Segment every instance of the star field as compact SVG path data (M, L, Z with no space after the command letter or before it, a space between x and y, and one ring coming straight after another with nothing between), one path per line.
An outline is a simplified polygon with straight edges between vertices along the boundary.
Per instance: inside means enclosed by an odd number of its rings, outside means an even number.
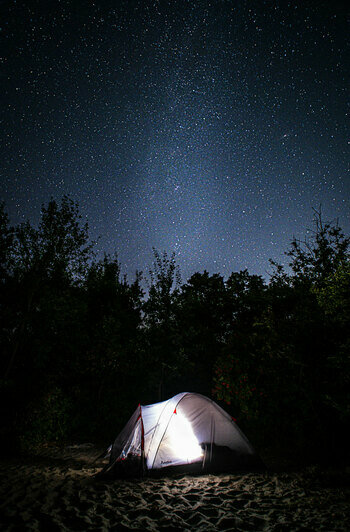
M312 209L321 206L326 220L337 218L344 231L350 230L347 121L349 65L347 12L342 2L199 1L117 1L98 2L23 2L2 2L2 140L1 193L13 224L29 219L34 225L39 219L41 204L66 193L79 202L81 213L88 218L92 239L99 238L97 252L117 252L124 272L132 278L136 269L147 270L152 260L152 249L175 251L184 279L197 270L225 274L248 267L249 272L266 275L269 257L281 262L293 234L301 238L312 224Z

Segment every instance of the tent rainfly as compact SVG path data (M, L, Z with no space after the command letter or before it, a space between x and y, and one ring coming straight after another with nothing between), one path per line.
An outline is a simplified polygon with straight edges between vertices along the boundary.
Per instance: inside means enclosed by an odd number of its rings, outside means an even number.
M110 457L109 463L100 473L118 476L140 475L145 471L173 470L186 472L195 471L223 471L258 467L262 463L250 443L229 414L208 397L195 393L180 393L166 401L150 405L138 407L109 449Z

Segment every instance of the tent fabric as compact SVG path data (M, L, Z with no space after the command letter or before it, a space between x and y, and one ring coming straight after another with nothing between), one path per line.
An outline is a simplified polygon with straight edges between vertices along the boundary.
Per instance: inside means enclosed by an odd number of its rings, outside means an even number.
M111 470L113 466L119 464L127 471L129 463L142 465L148 471L193 464L199 464L207 468L221 455L223 469L232 465L238 467L254 461L256 454L252 446L233 420L230 415L212 400L200 394L184 392L180 393L166 401L144 406L139 405L117 438L112 446L109 465L106 469Z

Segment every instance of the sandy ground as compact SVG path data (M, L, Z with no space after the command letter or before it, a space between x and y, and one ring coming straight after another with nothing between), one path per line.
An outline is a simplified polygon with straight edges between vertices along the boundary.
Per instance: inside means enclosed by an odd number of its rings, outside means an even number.
M193 476L186 476L156 479L98 481L92 477L101 467L102 461L91 463L99 450L88 444L81 446L71 446L61 450L48 448L36 456L26 459L0 462L0 530L84 531L93 530L127 530L210 531L219 530L260 531L350 531L350 490L348 482L349 472L323 471L310 467L299 471Z

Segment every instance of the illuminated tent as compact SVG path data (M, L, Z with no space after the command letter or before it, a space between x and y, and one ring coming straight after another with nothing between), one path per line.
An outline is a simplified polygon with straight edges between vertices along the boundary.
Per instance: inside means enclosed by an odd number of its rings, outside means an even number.
M139 474L143 471L161 470L165 468L185 471L241 469L259 465L259 459L250 443L235 423L231 416L209 398L196 393L180 393L166 401L146 406L139 406L110 448L110 461L102 472L118 475Z

